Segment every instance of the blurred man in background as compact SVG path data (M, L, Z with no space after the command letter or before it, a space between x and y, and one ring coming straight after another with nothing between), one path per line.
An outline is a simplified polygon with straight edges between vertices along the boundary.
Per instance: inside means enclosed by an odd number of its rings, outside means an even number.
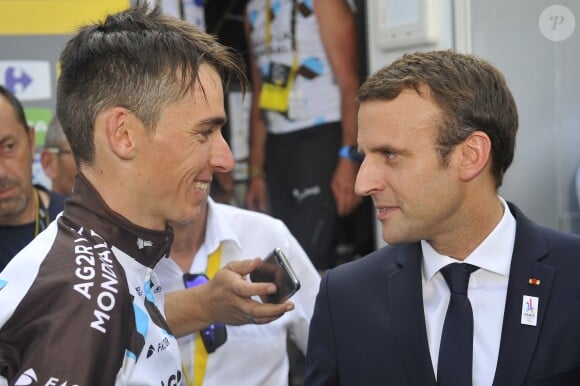
M0 270L1 272L11 259L52 221L63 208L64 196L46 190L40 186L34 186L32 182L32 164L34 156L35 142L35 133L34 128L28 126L22 105L12 93L4 87L0 85Z
M287 339L294 343L303 354L306 350L309 324L320 279L319 275L301 246L282 222L264 214L214 202L209 197L198 220L183 224L172 224L175 236L169 259L162 259L155 269L165 292L178 291L201 274L212 278L218 269L233 261L243 259L249 256L265 256L274 248L279 247L287 258L301 284L300 290L292 297L296 310L266 325L227 326L227 338L211 353L200 341L200 333L188 335L179 339L185 377L188 385L220 386L225 385L288 385L289 360L286 348ZM252 355L247 355L250 348Z
M51 179L51 191L67 196L71 194L77 169L71 149L67 139L62 129L60 122L56 116L52 120L47 130L44 147L42 151L40 160L45 174Z

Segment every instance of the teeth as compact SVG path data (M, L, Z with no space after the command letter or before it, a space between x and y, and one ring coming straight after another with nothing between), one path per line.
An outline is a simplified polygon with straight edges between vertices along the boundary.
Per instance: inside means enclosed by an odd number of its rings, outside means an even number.
M199 182L195 182L194 186L196 187L194 188L205 191L208 190L209 184L210 183L205 182L201 182L197 181Z

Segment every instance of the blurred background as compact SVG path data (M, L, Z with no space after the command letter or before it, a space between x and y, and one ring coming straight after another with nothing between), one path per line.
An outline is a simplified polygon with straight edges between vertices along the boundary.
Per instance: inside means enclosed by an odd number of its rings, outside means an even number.
M580 233L580 73L580 32L576 25L580 12L580 1L510 0L467 1L463 0L352 0L357 9L357 24L362 77L387 64L405 52L423 50L450 49L478 55L494 63L505 75L519 107L520 125L514 163L508 172L500 192L503 197L515 203L535 221L546 226ZM125 8L134 2L129 0L1 0L0 5L0 82L16 94L26 107L26 114L30 124L36 128L38 146L44 144L44 134L54 112L56 80L59 72L58 57L65 43L77 25L102 18L107 13ZM207 31L218 35L220 40L246 55L242 21L245 0L158 0L166 12L198 24L204 24ZM229 125L227 134L237 162L234 177L236 194L233 204L241 204L247 177L248 135L248 98L243 99L233 84L228 96ZM372 210L363 211L343 226L344 245L348 254L363 253L383 244L374 226ZM37 160L34 165L36 181L50 186Z

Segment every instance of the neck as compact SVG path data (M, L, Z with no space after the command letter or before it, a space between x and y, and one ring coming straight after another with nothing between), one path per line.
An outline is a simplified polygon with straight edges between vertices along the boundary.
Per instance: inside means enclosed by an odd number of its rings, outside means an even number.
M133 224L152 230L162 231L166 230L166 219L154 215L151 206L145 208L146 200L145 204L134 198L140 196L140 192L134 189L137 184L131 180L131 173L115 172L110 171L124 167L105 160L101 162L100 166L90 166L81 165L80 171L98 192L103 200L111 210L124 217Z
M171 223L175 234L170 253L171 258L176 262L183 272L189 272L195 256L201 247L205 240L205 231L207 220L208 208L208 204L205 204L199 217L197 220L184 224Z
M460 226L455 226L452 232L447 232L446 235L435 240L427 240L438 253L463 261L482 243L493 230L501 220L504 210L509 210L508 208L504 208L497 195L489 196L485 199L476 200L472 206L464 208Z

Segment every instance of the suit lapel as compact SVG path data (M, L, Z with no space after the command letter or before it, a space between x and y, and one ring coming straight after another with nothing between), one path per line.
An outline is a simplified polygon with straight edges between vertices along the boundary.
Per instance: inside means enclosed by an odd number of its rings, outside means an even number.
M435 378L429 352L424 315L422 295L420 243L401 245L397 250L397 259L398 266L391 271L388 281L389 307L392 318L395 339L405 371L413 386L435 386Z
M493 386L507 386L523 384L531 362L544 318L545 312L555 272L554 268L540 262L548 253L548 249L544 242L541 234L536 230L528 219L515 207L510 205L510 209L516 219L517 230L510 271L498 361ZM522 325L521 319L524 294L539 298L536 326ZM528 283L530 278L536 278L540 280L540 285L532 285Z

